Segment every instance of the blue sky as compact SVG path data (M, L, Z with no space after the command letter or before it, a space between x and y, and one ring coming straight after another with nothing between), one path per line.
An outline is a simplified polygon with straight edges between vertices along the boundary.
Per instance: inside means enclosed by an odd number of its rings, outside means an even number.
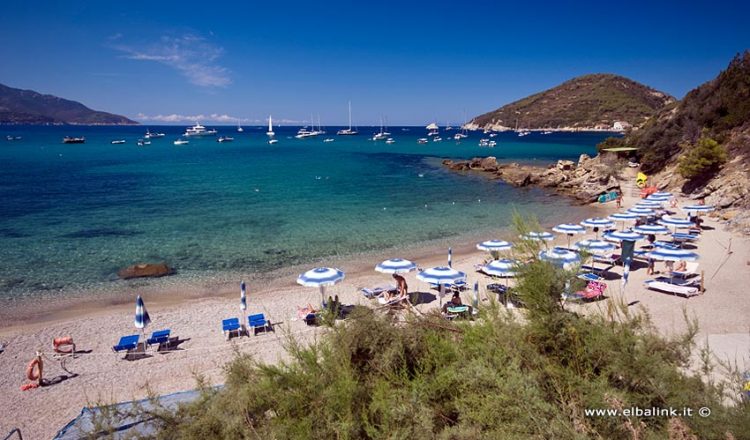
M383 114L391 124L460 123L465 112L469 118L582 74L604 72L620 74L679 97L699 84L713 78L737 52L750 48L750 2L511 2L375 2L248 2L229 3L150 1L113 2L91 1L9 1L4 1L0 21L0 83L81 101L92 108L123 114L146 123L169 122L182 124L198 115L206 124L234 118L252 122L273 114L277 120L300 121L319 116L323 125L346 123L348 99L352 101L355 125L376 125Z

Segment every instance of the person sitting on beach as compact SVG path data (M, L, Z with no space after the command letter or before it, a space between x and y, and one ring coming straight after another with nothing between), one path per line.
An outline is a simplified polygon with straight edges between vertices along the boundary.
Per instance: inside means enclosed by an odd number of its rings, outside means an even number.
M408 293L408 286L404 277L398 274L393 274L393 277L397 284L398 294L398 295L402 297L406 297Z
M673 271L679 272L683 272L687 270L687 262L683 260L681 261L679 261L674 267Z
M455 307L459 307L463 305L459 292L454 292L454 293L450 301L443 305L443 309L442 310L444 314L448 314L448 308ZM472 313L472 307L467 305L469 317Z

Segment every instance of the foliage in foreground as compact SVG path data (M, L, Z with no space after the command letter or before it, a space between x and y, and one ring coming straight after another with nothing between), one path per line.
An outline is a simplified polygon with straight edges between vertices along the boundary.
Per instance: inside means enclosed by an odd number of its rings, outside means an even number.
M260 364L247 355L239 355L227 368L227 384L221 392L206 390L200 400L173 413L162 413L159 439L324 438L430 438L461 439L490 438L545 438L566 439L589 438L664 438L676 430L690 430L701 438L724 438L729 431L739 438L750 430L750 418L746 402L726 405L726 390L696 375L686 374L695 326L687 334L668 340L656 335L645 315L629 316L626 307L611 308L607 316L585 318L565 310L557 298L567 276L543 262L535 261L525 266L519 292L529 310L527 322L520 322L494 303L482 309L482 316L476 321L449 323L436 316L411 320L401 327L373 313L363 314L333 329L319 342L305 348L290 342L291 361L275 365ZM588 408L711 407L710 418L648 418L588 417L583 412Z

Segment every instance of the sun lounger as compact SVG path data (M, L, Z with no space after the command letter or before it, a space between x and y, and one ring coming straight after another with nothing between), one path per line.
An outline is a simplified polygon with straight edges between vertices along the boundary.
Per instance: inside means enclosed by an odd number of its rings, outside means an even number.
M120 352L125 351L126 353L124 359L128 359L131 354L142 349L145 350L145 347L139 343L139 339L140 335L136 334L134 335L124 336L120 338L118 344L112 347L114 352Z
M470 317L470 307L465 305L459 306L448 306L444 315L445 318L451 320L460 317Z
M153 332L150 338L148 338L146 342L147 346L158 345L157 351L169 348L169 338L171 333L171 329L166 329Z
M607 287L605 283L597 281L590 281L585 289L572 294L566 296L565 299L570 300L574 300L591 301L602 297Z
M660 276L653 279L656 281L663 282L671 284L678 286L699 287L700 285L700 281L696 279L685 279L673 277L664 276Z
M614 266L620 259L620 255L618 254L614 254L612 255L593 255L593 260L596 262L608 264Z
M644 284L650 289L673 294L689 297L695 296L699 294L699 288L696 287L680 285L660 280L647 280Z
M586 272L578 275L577 278L587 281L602 281L603 279L602 277L591 272Z
M701 237L700 236L696 234L684 233L680 232L672 233L672 237L675 242L680 242L693 241L697 240Z
M267 320L264 315L261 313L259 314L248 315L248 324L249 328L253 330L253 334L257 336L257 330L260 329L265 330L263 331L273 330L270 320Z
M381 296L388 291L389 293L397 291L397 287L392 285L387 285L385 286L378 286L371 289L369 288L363 288L359 290L365 297L369 299L373 299Z
M226 339L229 340L233 333L236 333L238 337L242 334L242 329L238 318L230 318L222 320L222 330L224 334Z
M697 270L700 263L694 262L687 262L685 271L672 271L671 274L674 277L685 279L695 276L698 276L699 274Z

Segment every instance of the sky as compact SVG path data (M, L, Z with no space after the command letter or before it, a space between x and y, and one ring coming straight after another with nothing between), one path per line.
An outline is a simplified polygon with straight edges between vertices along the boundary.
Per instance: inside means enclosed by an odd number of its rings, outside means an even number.
M30 1L4 0L0 17L0 83L80 101L91 108L121 114L147 124L184 124L198 119L205 124L260 122L272 114L277 122L293 124L320 118L322 125L344 125L347 121L347 102L351 100L355 126L378 125L383 117L389 125L457 124L478 115L585 73L617 73L680 98L689 90L715 77L737 53L750 48L750 2L692 1L608 2L586 1L448 2L264 1L223 2L169 1Z

